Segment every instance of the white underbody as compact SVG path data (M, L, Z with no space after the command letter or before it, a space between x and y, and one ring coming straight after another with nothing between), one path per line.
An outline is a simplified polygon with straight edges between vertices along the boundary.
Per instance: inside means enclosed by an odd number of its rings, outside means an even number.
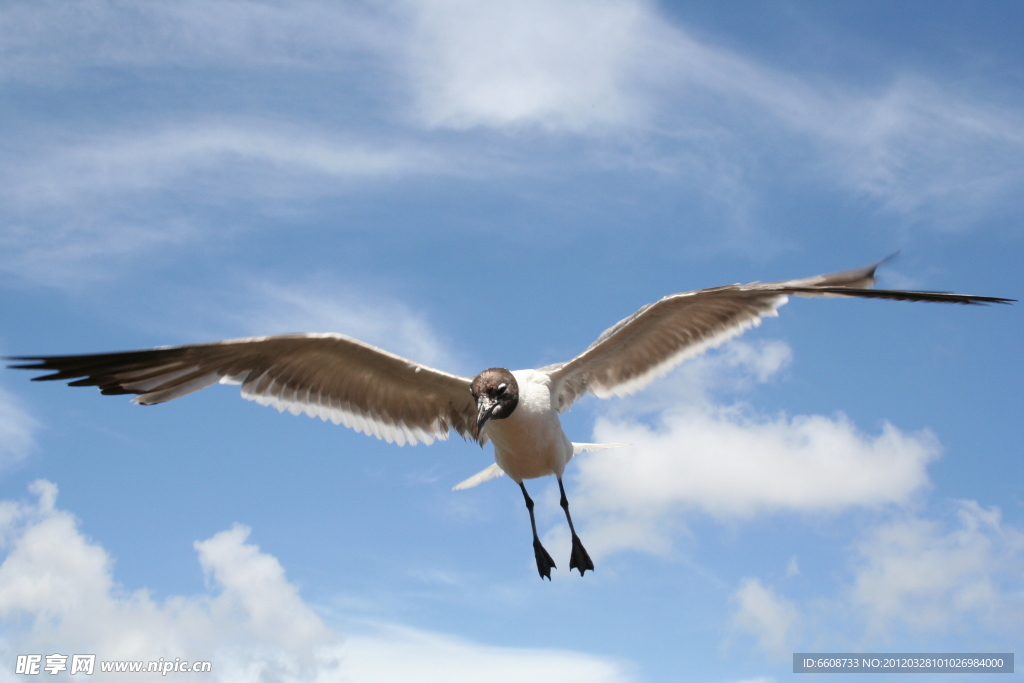
M566 465L574 454L573 445L563 432L558 414L553 405L549 375L531 369L512 372L519 386L519 401L516 408L508 418L490 420L483 426L483 432L494 445L495 462L508 476L519 484L525 479L537 478L553 474L561 478Z

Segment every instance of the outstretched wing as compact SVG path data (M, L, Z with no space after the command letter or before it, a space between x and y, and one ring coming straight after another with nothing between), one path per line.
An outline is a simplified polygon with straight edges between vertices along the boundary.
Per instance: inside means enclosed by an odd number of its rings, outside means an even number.
M686 360L720 344L759 324L764 316L777 316L777 309L786 303L789 295L808 297L842 296L968 304L1009 303L1011 299L933 292L870 289L878 263L856 269L784 282L724 286L671 295L646 306L607 330L584 352L570 361L541 368L551 377L559 411L565 410L587 390L601 398L631 394Z
M240 385L243 398L298 414L303 412L400 445L446 439L451 429L466 437L473 437L476 409L470 390L470 378L447 374L339 334L301 334L227 340L222 342L113 353L69 356L19 357L8 359L27 362L9 367L53 372L33 380L70 380L70 386L98 386L103 394L136 394L135 402L146 405L172 400L219 382Z

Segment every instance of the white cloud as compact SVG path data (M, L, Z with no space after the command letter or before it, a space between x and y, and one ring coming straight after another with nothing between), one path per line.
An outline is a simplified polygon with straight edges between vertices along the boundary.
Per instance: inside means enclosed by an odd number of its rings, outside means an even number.
M39 426L38 422L27 410L23 408L12 394L0 388L0 472L24 459L35 444L34 435Z
M39 480L30 489L40 498L35 505L6 502L0 531L7 554L0 568L0 619L7 622L4 658L13 661L14 654L27 652L96 653L100 659L154 660L159 659L214 660L218 680L231 680L232 674L246 668L262 680L298 680L307 671L331 670L330 661L320 653L320 648L337 644L339 637L327 628L287 582L278 561L245 542L248 530L238 526L196 545L202 565L220 590L218 595L169 598L161 603L152 599L144 589L130 593L113 581L111 560L105 551L80 533L73 515L54 507L57 491L52 483Z
M363 142L355 142L306 126L301 129L280 123L256 123L237 121L228 124L197 124L155 129L127 135L121 130L115 135L54 148L48 156L40 156L28 164L20 164L18 174L8 171L10 187L4 190L14 200L31 204L73 201L97 192L108 194L131 193L162 188L177 183L195 174L229 169L236 181L231 187L236 192L256 187L265 192L273 192L271 179L279 182L282 177L319 177L325 180L370 177L403 172L437 163L423 153L408 149L376 148Z
M741 388L753 381L765 381L790 358L788 346L775 342L757 346L738 343L684 366L680 374L652 388L651 396L624 401L596 421L593 437L595 442L627 443L633 446L587 454L577 459L578 487L572 502L587 530L588 548L598 555L627 547L662 554L671 547L671 535L685 513L693 510L722 519L746 518L757 514L783 512L834 513L853 507L875 508L908 502L928 485L927 465L939 455L939 444L931 432L906 433L886 422L877 436L863 433L843 415L763 415L743 403L720 405L710 394L715 387ZM684 385L680 392L658 396L673 385ZM644 419L654 406L654 418Z
M792 602L775 594L771 588L766 587L756 578L743 578L731 597L735 610L732 617L732 624L734 628L741 630L755 637L761 649L772 656L780 658L791 651L799 618L798 610Z
M535 124L551 129L582 131L597 126L633 123L643 111L633 89L644 72L649 41L663 39L667 27L652 14L646 3L616 0L547 2L535 0L513 3L481 3L468 0L427 0L415 3L415 32L409 58L420 117L427 126L462 129L477 126L499 127Z
M868 637L886 637L895 627L908 626L919 631L945 631L976 619L998 629L1013 625L1017 631L1021 628L1020 571L1024 564L1024 533L1002 521L998 508L985 509L974 501L959 501L957 505L958 526L950 529L936 520L912 516L884 523L871 531L856 547L855 576L847 597L852 608L865 620Z
M443 681L513 681L541 677L569 681L629 681L624 666L610 659L566 651L494 647L439 634L386 625L348 635L329 628L299 594L277 559L247 541L249 530L239 525L194 545L210 583L210 594L153 599L145 590L130 591L113 580L113 563L104 549L81 534L74 516L55 507L57 488L42 479L29 487L38 499L33 503L0 501L0 543L7 554L0 566L0 619L6 635L0 643L0 657L8 663L21 653L95 653L98 660L164 660L212 661L212 681L303 681L368 683L399 680ZM132 675L133 680L159 680L159 676ZM0 673L2 680L11 680L7 666Z
M692 401L709 402L712 394L725 390L734 392L748 390L756 384L768 382L791 364L793 357L792 348L782 340L763 340L756 342L733 340L713 353L703 355L681 367L671 390L671 397L654 395L653 400L665 406L675 403L681 392Z
M636 449L605 458L593 458L583 467L583 480L611 505L631 506L626 502L633 497L655 507L686 502L716 516L747 516L763 510L835 511L853 505L874 505L903 502L928 482L924 466L939 453L935 439L926 433L907 436L888 423L876 438L862 433L844 416L829 417L817 415L763 417L737 405L664 414L658 428L600 419L594 432L599 441L636 443Z
M245 543L251 530L236 524L230 530L218 533L211 538L194 544L204 571L223 590L217 598L221 603L216 610L246 615L249 629L259 642L276 642L288 651L302 653L302 660L312 660L316 645L334 642L338 638L329 631L314 612L302 600L296 587L288 582L283 568L276 558L261 552L257 546Z
M621 666L610 660L594 657L585 657L558 650L544 651L525 649L484 646L461 639L399 627L385 627L371 636L350 635L341 653L350 679L364 683L391 683L397 681L415 681L425 683L475 683L483 680L504 683L518 683L525 680L544 680L586 683L595 682L627 681L633 679Z

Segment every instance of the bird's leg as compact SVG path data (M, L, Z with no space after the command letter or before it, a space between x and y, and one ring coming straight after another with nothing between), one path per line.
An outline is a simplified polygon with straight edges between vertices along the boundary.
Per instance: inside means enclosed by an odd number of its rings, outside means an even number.
M538 571L541 577L551 579L551 569L556 567L555 563L540 541L537 533L534 514L534 503L528 494L524 484L521 481L519 484L523 493L526 505L530 515L530 519L533 536L533 543Z
M587 569L594 571L594 566L588 554L576 533L574 527L569 510L569 505L561 478L557 477L561 495L560 504L564 510L570 528L572 539L572 548L570 566L570 571L575 568L579 570L582 577Z

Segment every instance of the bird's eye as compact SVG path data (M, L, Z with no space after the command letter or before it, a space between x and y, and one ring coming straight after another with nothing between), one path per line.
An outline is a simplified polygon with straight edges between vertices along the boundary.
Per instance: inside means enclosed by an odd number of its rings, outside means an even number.
M501 383L497 388L497 393L502 394L506 393L507 389L507 385L506 383Z

